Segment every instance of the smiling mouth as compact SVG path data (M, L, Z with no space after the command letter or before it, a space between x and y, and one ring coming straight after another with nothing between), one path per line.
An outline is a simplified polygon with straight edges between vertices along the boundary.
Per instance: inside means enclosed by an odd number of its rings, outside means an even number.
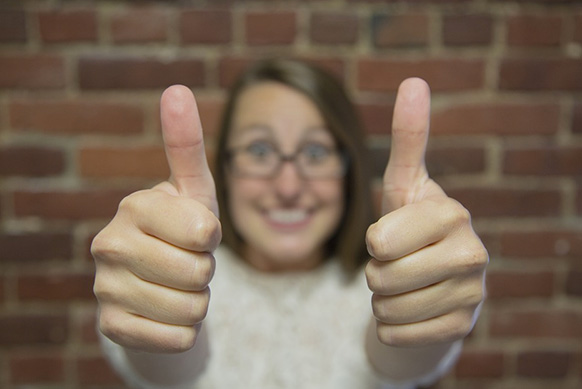
M276 226L287 227L298 227L304 225L308 221L310 217L310 213L306 210L302 209L278 209L269 211L266 215L270 223Z

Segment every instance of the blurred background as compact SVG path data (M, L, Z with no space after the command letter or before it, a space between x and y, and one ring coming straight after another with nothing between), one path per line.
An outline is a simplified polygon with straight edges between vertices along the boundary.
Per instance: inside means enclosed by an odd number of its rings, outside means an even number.
M400 81L409 76L421 76L431 84L433 95L433 120L427 160L431 174L448 192L471 210L475 227L489 249L488 301L456 367L434 388L582 388L582 1L522 0L511 1L471 0L361 1L350 0L272 1L3 1L0 5L0 388L125 388L102 357L95 334L95 301L92 291L94 266L89 251L91 239L113 216L121 198L134 190L150 187L167 177L168 170L161 144L158 102L164 87L180 82L195 90L211 155L225 92L240 69L260 57L291 56L311 61L329 69L344 81L363 118L376 178L380 176L388 159L394 93Z

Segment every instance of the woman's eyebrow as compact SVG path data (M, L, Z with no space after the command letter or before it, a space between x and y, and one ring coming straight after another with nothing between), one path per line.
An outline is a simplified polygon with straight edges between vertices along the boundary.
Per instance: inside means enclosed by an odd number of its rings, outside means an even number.
M308 139L315 136L323 135L327 138L334 140L334 138L330 131L327 127L323 126L312 126L310 127L306 127L301 137L301 141L302 140Z
M237 127L235 127L233 132L235 132L239 134L244 134L250 132L262 132L270 134L274 133L271 127L265 124L257 123L252 123L243 126Z

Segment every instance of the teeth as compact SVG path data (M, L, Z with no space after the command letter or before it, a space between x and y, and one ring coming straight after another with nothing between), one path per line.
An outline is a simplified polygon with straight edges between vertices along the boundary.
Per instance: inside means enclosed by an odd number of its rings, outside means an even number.
M299 222L303 220L307 217L307 212L304 210L273 210L269 212L269 217L274 221L280 223L295 223Z

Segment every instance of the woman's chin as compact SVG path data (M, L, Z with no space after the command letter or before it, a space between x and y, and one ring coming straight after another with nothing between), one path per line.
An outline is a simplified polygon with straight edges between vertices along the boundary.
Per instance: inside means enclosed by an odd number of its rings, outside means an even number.
M321 253L308 250L302 249L296 245L278 245L260 253L255 253L255 255L247 256L249 262L260 270L277 272L311 270L322 262Z

